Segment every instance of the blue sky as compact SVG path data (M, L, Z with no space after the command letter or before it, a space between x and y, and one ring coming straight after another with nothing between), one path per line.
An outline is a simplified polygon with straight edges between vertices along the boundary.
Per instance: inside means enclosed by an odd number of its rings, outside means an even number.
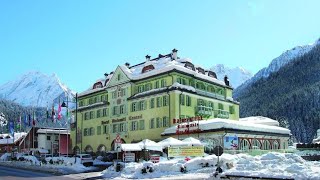
M117 65L127 62L134 64L145 60L144 56L148 54L154 57L160 54L169 53L173 48L177 48L179 57L190 57L195 64L208 68L216 64L223 64L230 67L241 66L253 73L268 65L272 59L278 56L284 51L298 45L303 45L312 43L320 37L320 1L268 0L264 1L256 0L222 1L213 0L203 1L171 1L167 0L157 1L153 0L121 1L74 1L70 0L38 1L18 1L2 0L0 4L0 59L1 63L0 84L16 78L22 74L32 70L39 71L49 75L56 73L64 83L74 90L80 92L88 88L97 79L103 77L103 73L113 71Z

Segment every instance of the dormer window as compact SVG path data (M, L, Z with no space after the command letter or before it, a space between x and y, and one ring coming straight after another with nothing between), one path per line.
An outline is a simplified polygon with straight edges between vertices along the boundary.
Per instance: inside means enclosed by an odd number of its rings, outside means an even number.
M103 86L101 82L98 82L93 85L93 89L100 88L104 87Z
M191 70L195 71L195 68L193 64L189 62L186 62L184 67L185 67Z
M203 70L201 67L197 67L196 69L198 70L198 73L205 74L204 68Z
M148 72L154 69L155 69L153 65L147 65L149 66L145 66L142 70L142 73Z
M213 78L217 79L217 77L216 73L212 71L208 71L208 76Z

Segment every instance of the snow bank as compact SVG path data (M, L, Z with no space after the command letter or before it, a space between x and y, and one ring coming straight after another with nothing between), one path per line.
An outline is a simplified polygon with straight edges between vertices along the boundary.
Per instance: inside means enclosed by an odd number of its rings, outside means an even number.
M296 154L280 153L269 152L269 153L259 156L252 156L245 154L239 154L235 155L227 154L223 154L220 158L220 165L223 170L222 176L232 175L241 176L263 177L282 178L291 178L304 180L305 179L320 179L320 162L306 161ZM115 166L111 166L101 173L104 178L113 178L117 177L120 178L137 179L162 178L173 176L181 176L185 177L190 175L202 173L203 174L212 174L215 172L217 161L217 157L214 155L210 155L205 157L200 157L194 158L188 161L182 158L178 159L167 160L161 159L162 161L154 164L149 162L121 164L124 168L120 172L116 172ZM147 167L152 170L142 174L142 169ZM181 172L181 167L186 167L186 174Z

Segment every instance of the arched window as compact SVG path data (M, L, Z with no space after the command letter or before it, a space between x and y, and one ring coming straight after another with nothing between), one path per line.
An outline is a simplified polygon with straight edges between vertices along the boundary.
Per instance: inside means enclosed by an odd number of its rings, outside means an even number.
M184 67L185 67L191 70L195 71L195 68L193 64L189 62L186 62Z
M255 139L253 139L252 142L252 149L261 149L261 144L259 140Z
M205 72L203 68L199 67L195 68L198 70L198 73L205 74Z
M279 149L279 142L276 140L274 140L272 144L272 149Z
M153 65L147 65L149 66L145 66L142 70L142 73L144 73L152 70L155 69Z
M263 143L263 148L261 149L266 150L267 150L271 149L271 145L269 141L270 140L264 140Z
M85 148L85 152L88 153L92 153L93 152L93 148L89 145L88 144Z
M248 150L250 146L250 144L248 140L246 139L242 139L241 143L240 144L240 150Z
M215 72L209 71L208 72L208 76L214 78L216 78L217 80L217 76Z
M101 82L98 82L93 85L93 89L100 88L104 87L103 86Z

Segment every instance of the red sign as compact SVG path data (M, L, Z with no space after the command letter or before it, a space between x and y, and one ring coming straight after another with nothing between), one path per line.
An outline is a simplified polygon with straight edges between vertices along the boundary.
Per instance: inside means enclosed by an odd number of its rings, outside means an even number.
M157 156L154 155L150 156L150 159L152 163L156 163L160 162L160 156Z
M181 119L173 119L173 123L180 123L182 122L184 124L179 124L177 125L176 134L182 134L199 133L201 131L199 127L199 123L198 122L199 120L203 120L202 116L198 116L194 117Z
M115 143L121 144L122 142L119 134L118 133L115 139Z
M190 122L196 121L203 120L203 117L201 116L194 116L196 117L183 118L177 119L173 119L173 124L179 123Z

